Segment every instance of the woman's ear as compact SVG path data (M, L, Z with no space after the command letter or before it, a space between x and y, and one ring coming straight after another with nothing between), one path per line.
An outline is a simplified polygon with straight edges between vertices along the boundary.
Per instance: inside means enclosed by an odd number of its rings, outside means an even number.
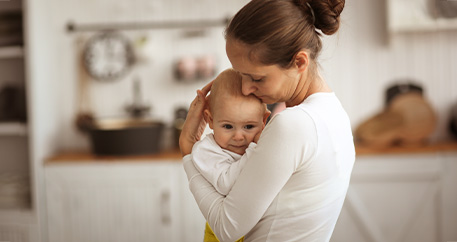
M203 115L203 116L205 120L209 125L210 128L213 129L213 118L209 109L205 109Z
M309 65L309 61L308 54L307 52L302 50L303 51L299 51L295 56L295 65L298 69L299 72L304 72L307 68Z

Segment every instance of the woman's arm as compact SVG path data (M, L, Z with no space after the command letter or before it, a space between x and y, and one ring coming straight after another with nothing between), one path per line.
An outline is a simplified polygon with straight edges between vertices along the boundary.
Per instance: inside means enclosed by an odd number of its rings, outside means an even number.
M184 166L189 180L190 188L200 209L218 238L222 241L234 241L249 232L260 220L277 195L287 182L305 156L312 155L315 150L315 126L310 118L305 119L294 117L290 117L281 113L273 118L262 134L257 145L228 195L225 197L219 194L201 175L196 169L189 156L184 157ZM306 129L307 136L303 136Z
M251 143L243 156L236 154L230 154L223 150L215 141L211 133L203 139L195 144L192 150L192 154L191 155L193 163L197 169L207 181L211 183L220 194L227 195L231 189L243 167L250 152L255 147L256 143Z

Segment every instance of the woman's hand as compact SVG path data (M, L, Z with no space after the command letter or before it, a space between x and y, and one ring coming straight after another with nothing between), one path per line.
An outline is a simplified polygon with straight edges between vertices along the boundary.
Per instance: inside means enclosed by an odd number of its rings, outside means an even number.
M203 112L206 107L206 97L210 90L213 82L210 82L200 90L197 90L197 97L193 100L191 104L184 124L179 138L179 144L182 156L184 156L191 153L193 145L198 141L199 141L206 127L206 122L203 115Z

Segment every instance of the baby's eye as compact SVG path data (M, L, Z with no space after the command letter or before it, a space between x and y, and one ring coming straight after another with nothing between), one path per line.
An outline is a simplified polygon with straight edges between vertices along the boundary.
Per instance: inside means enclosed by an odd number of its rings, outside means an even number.
M255 127L254 125L247 125L246 124L245 129L251 129Z
M234 127L232 125L228 124L224 124L222 127L226 129L231 129Z

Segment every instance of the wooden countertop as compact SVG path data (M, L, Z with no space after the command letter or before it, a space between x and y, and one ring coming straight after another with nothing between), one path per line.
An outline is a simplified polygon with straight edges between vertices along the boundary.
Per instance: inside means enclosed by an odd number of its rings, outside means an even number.
M177 148L176 150L169 150L156 154L129 156L97 156L87 151L71 152L63 152L49 158L44 164L51 164L75 162L92 162L96 161L107 162L135 162L142 161L146 162L157 161L181 161L182 157L180 152ZM356 152L357 156L372 155L395 154L413 154L422 153L445 152L450 152L454 151L457 152L457 141L447 141L432 144L428 144L421 146L400 146L383 148L369 147L358 144L356 144Z
M453 140L449 141L444 141L435 143L425 144L421 146L420 145L416 146L401 146L383 147L385 148L377 147L373 147L365 146L360 144L356 144L356 155L371 155L394 154L414 154L421 153L444 152L448 152L453 151L457 152L457 141Z
M176 150L172 150L164 151L160 153L156 154L139 155L125 156L99 156L91 153L87 151L75 151L58 153L58 154L47 159L46 164L55 163L81 162L91 162L95 161L110 162L120 162L143 161L181 161L182 157L180 152L177 148Z

